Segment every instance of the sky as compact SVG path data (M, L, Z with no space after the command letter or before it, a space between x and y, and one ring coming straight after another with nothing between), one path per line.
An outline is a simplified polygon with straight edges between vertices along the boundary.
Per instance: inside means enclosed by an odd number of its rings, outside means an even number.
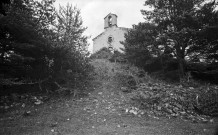
M143 15L141 14L140 10L145 8L143 5L145 0L56 0L55 5L55 7L59 8L59 3L62 7L67 5L67 3L74 5L72 6L77 6L78 9L80 9L84 27L88 27L84 34L92 37L88 40L89 44L90 42L89 51L92 51L92 39L94 38L102 32L104 31L104 17L110 13L114 13L118 16L117 21L118 27L122 27L131 28L133 24L137 24L144 21Z

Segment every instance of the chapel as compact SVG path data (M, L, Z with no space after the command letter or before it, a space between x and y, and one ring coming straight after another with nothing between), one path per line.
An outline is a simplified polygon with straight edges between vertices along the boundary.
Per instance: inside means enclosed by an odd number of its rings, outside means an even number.
M120 27L118 27L117 22L117 15L115 14L109 13L104 19L104 31L100 34L91 40L93 40L93 53L97 52L98 51L102 48L105 47L111 50L112 51L116 50L122 52L120 48L123 48L123 46L120 42L125 40L124 34L128 32L128 28Z

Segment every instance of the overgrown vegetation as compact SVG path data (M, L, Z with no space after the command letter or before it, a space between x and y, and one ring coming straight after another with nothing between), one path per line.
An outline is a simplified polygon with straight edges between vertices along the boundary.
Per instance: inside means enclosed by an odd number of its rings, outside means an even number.
M188 1L184 0L171 0L163 1L147 0L144 5L152 8L148 10L141 10L146 20L138 25L134 25L132 29L125 35L126 39L123 43L125 48L125 56L130 63L143 68L150 73L158 72L159 75L166 76L164 79L176 80L179 81L187 77L189 71L193 77L199 79L203 79L207 78L208 82L218 83L216 78L210 79L212 74L217 77L217 46L218 36L215 34L218 29L218 22L217 1L194 0ZM200 71L198 66L190 68L190 65L202 65L200 66L206 65L207 69L208 70ZM214 68L210 68L212 64ZM204 77L200 77L203 75L204 73Z
M82 34L87 29L83 26L83 22L80 14L80 10L68 4L67 6L60 6L58 11L55 9L54 4L55 0L44 0L40 1L32 0L15 0L7 4L3 4L4 14L0 14L0 66L0 84L1 94L20 93L26 93L32 91L40 91L41 93L45 92L68 91L71 93L78 87L83 87L86 83L88 75L92 68L89 64L87 46L88 48L87 37Z
M158 117L162 117L162 116L170 118L177 118L175 117L181 118L185 120L189 120L193 122L213 122L213 119L209 116L218 116L218 111L217 109L218 105L217 99L218 97L217 93L218 87L215 85L203 85L193 80L191 80L188 82L178 84L172 83L167 83L161 80L159 80L147 74L141 69L131 65L127 64L119 64L119 68L114 69L116 70L115 81L119 82L120 90L130 99L129 101L133 106L126 109L126 112L136 115L140 117L145 114L151 116Z
M111 58L113 54L108 48L105 47L101 48L101 49L90 56L90 59L107 59Z
M105 47L101 48L101 49L90 56L90 59L107 59L111 61L112 62L126 62L125 57L124 59L124 54L116 50L113 51L113 52L107 48Z
M216 1L207 3L203 0L194 0L190 1L180 0L173 0L159 1L149 0L145 2L145 6L151 6L154 10L142 11L143 15L146 15L147 21L136 25L125 35L126 39L123 43L124 47L124 54L117 51L111 52L108 48L103 48L88 58L87 45L87 37L82 34L87 29L83 27L79 9L70 5L59 7L59 12L54 9L54 0L42 0L41 2L32 0L23 0L21 1L14 1L8 4L4 5L5 12L0 15L0 78L1 94L11 94L2 98L0 104L6 109L17 105L15 104L9 105L11 101L22 100L25 102L31 99L37 106L49 98L47 97L27 95L18 95L15 93L27 93L31 91L45 92L49 93L54 92L73 94L75 95L82 90L86 89L87 79L91 78L90 72L93 68L89 63L90 59L94 62L96 73L100 79L105 80L115 79L123 92L130 93L131 101L136 101L138 108L151 110L153 114L171 116L175 117L180 116L190 119L207 121L206 117L199 115L209 115L213 116L218 114L218 101L217 86L208 84L208 82L217 83L218 68L217 61L217 44L218 38L216 34L218 27L218 13L215 9L217 5ZM203 85L193 79L202 79L208 85ZM114 69L112 64L109 61L119 65L121 69ZM148 73L159 79L151 78ZM131 110L127 110L127 112L135 112ZM139 70L138 66L144 70ZM174 82L174 84L165 82ZM115 62L122 62L122 64Z
M186 115L198 119L194 113L210 115L217 115L218 113L217 107L218 103L216 99L218 98L217 92L218 90L216 85L210 85L210 83L217 84L218 69L217 64L218 61L217 56L218 38L217 34L218 26L218 20L217 1L193 0L167 0L163 1L147 0L144 5L151 8L148 10L140 10L145 18L145 21L133 26L125 36L125 41L121 43L124 45L124 56L127 60L130 63L145 70L149 74L158 79L152 82L148 80L138 84L133 93L133 100L137 101L139 107L152 109L154 113L161 114L166 114L171 116Z

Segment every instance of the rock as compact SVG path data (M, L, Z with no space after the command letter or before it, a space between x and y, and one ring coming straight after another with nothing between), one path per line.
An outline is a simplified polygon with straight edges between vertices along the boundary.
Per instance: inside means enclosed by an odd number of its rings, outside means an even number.
M126 87L122 87L120 88L122 92L130 92L132 90L130 90Z
M57 127L58 123L56 122L55 122L51 124L50 127Z
M210 122L213 123L214 121L214 119L210 119Z
M30 116L31 115L31 111L25 111L23 114L23 116L27 117L25 116Z
M39 105L43 103L41 100L36 100L38 101L34 102L35 105Z

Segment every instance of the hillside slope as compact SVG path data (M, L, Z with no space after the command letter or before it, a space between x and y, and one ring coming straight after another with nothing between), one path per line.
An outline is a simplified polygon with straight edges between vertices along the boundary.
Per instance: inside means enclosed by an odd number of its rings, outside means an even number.
M95 72L91 81L94 87L92 91L87 93L88 96L77 98L61 98L57 100L52 100L40 105L29 107L30 108L24 107L19 110L15 110L5 113L1 113L0 120L0 134L5 135L13 134L20 135L95 135L197 135L213 135L217 121L204 123L194 123L191 121L185 121L179 118L170 117L170 119L165 117L156 117L146 112L138 110L137 114L133 111L138 109L131 100L131 92L132 86L136 86L141 80L134 79L134 74L142 72L136 68L126 65L115 63L111 63L106 60L94 60L90 63L95 67ZM26 111L31 111L30 115L22 115Z

